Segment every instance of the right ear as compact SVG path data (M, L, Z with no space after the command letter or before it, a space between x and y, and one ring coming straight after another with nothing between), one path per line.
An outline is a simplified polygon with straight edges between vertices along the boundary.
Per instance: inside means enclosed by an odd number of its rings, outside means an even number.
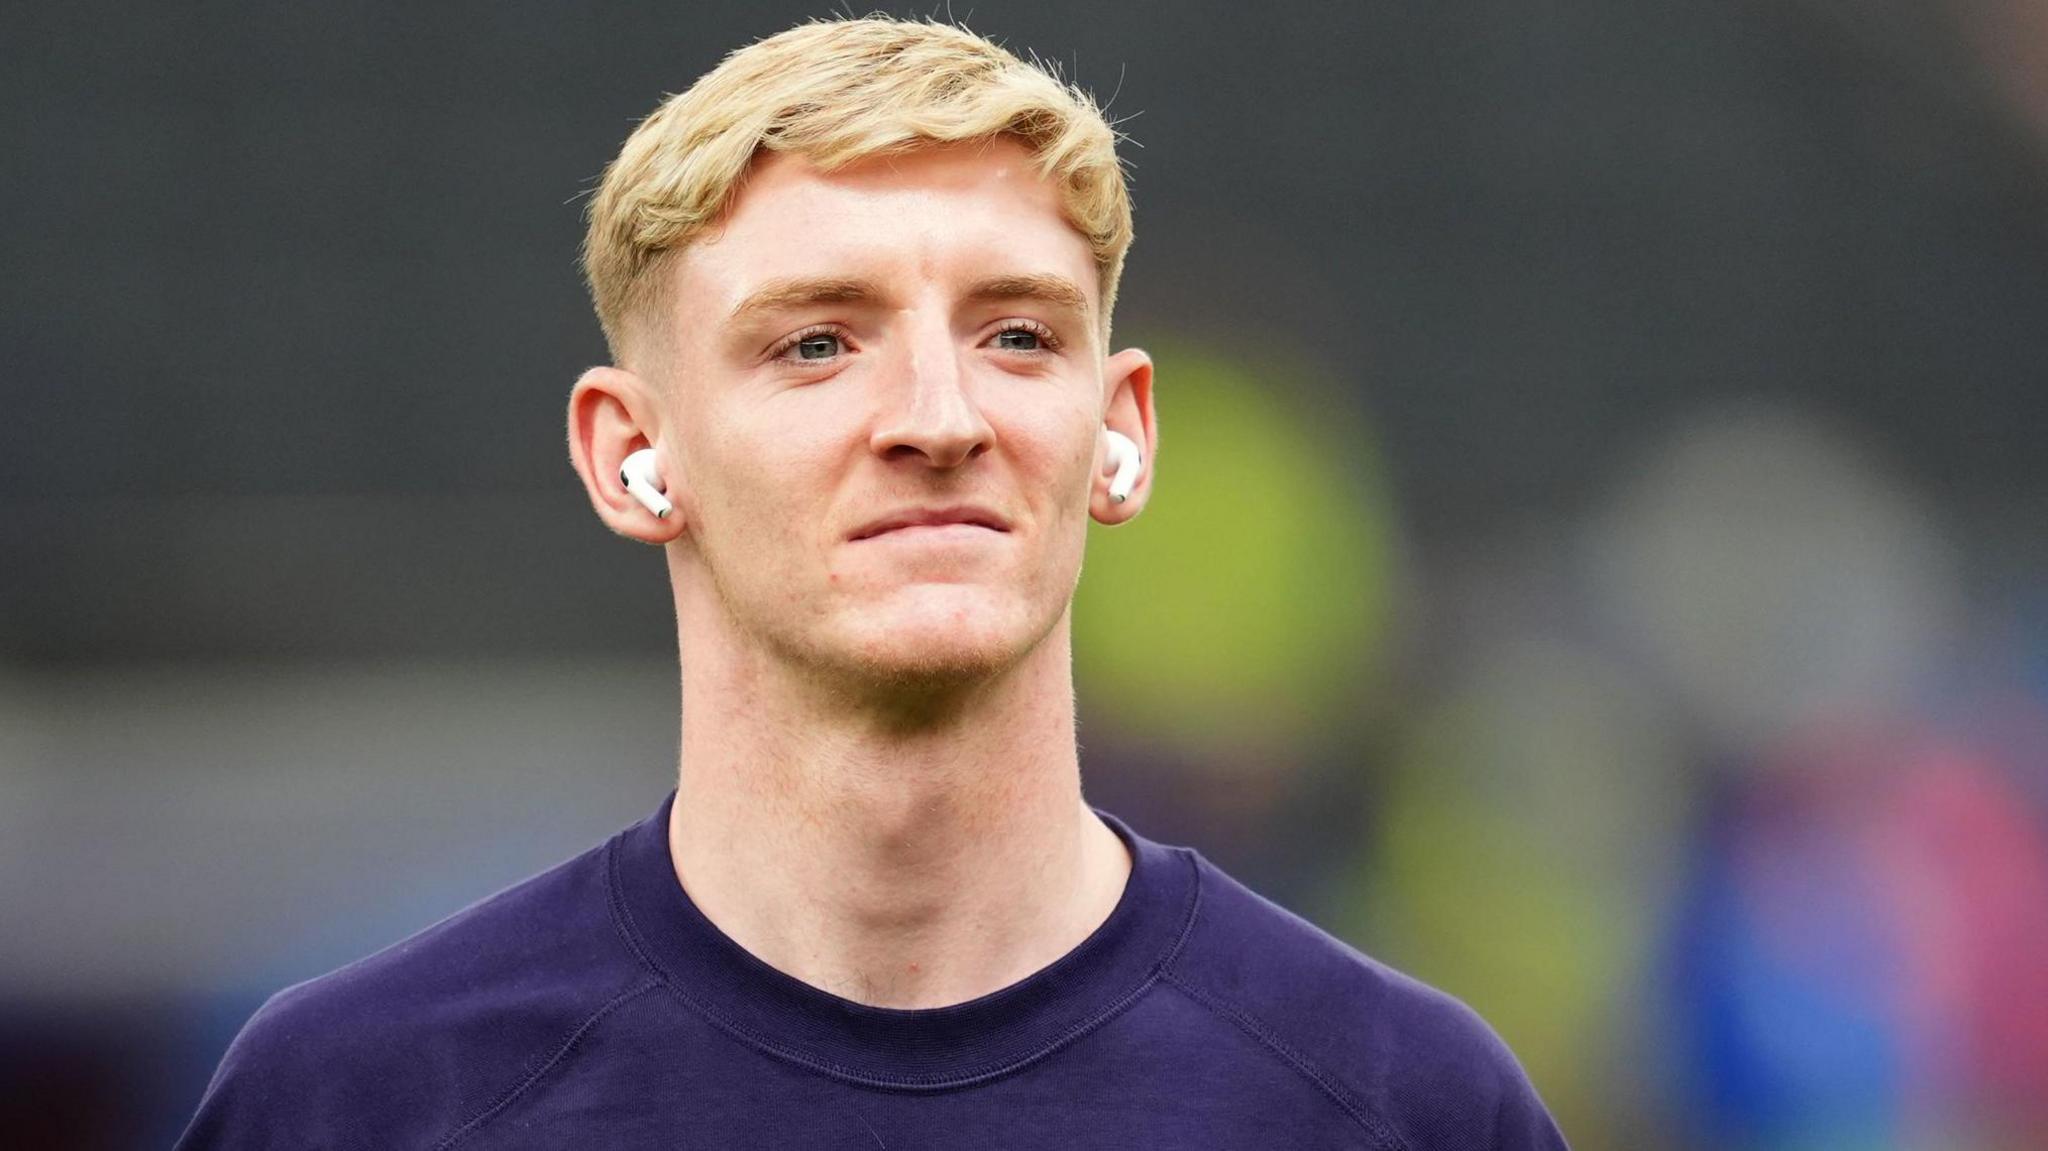
M676 468L661 443L660 406L653 389L638 374L614 367L594 367L585 372L573 386L568 409L568 435L571 460L600 519L615 533L650 544L666 544L680 537L686 526ZM676 508L667 518L658 518L629 493L621 477L621 465L631 453L650 446L656 450L662 487Z

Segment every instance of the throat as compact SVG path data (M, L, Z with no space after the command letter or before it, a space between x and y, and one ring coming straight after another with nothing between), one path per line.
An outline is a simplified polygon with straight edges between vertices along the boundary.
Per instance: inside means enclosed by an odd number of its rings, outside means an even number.
M1122 841L1078 799L1028 819L1025 812L952 811L951 818L906 818L900 812L880 826L864 827L855 815L831 823L807 817L743 837L704 831L681 793L671 819L671 850L679 882L708 920L753 957L806 984L865 1006L910 1009L950 1006L1002 989L1050 965L1078 945L1111 914L1133 866ZM710 851L700 833L721 847Z

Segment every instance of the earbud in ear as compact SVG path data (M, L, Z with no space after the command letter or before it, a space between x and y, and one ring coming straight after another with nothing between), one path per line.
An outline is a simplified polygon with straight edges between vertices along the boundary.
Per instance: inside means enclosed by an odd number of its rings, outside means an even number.
M632 452L622 463L620 477L628 493L658 518L667 518L673 506L663 493L658 473L658 455L652 447Z
M1109 458L1116 470L1110 486L1109 493L1113 501L1119 504L1126 501L1131 492L1142 464L1142 454L1135 442L1128 437L1113 430L1105 429L1104 434L1107 442Z

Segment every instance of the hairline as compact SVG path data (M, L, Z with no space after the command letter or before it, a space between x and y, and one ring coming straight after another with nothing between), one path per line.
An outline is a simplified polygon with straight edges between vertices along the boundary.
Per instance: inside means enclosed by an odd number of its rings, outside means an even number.
M648 252L645 262L635 275L628 295L629 305L622 313L619 365L635 371L644 337L657 328L673 339L672 309L666 305L674 290L675 265L689 249L720 232L736 210L755 169L768 155L789 155L814 163L799 153L779 151L760 144L740 179L736 180L719 216L683 243ZM1094 328L1104 357L1109 354L1114 308L1110 266L1091 258L1097 294ZM917 151L967 147L983 148L992 141L1009 137L1028 148L1030 142L1014 133L1000 132L971 141L920 141L894 152L876 154L862 159L879 159ZM1061 212L1063 224L1093 250L1092 241ZM1121 259L1115 269L1120 280Z

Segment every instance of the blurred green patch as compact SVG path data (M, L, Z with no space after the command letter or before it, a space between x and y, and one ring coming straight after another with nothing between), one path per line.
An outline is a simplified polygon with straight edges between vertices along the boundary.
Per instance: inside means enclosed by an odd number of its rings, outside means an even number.
M1334 403L1311 369L1273 357L1239 358L1167 341L1153 341L1160 443L1150 503L1138 519L1114 530L1094 524L1074 612L1077 672L1089 697L1134 733L1191 747L1262 745L1318 729L1359 710L1378 681L1393 592L1394 520L1373 441L1361 419Z

